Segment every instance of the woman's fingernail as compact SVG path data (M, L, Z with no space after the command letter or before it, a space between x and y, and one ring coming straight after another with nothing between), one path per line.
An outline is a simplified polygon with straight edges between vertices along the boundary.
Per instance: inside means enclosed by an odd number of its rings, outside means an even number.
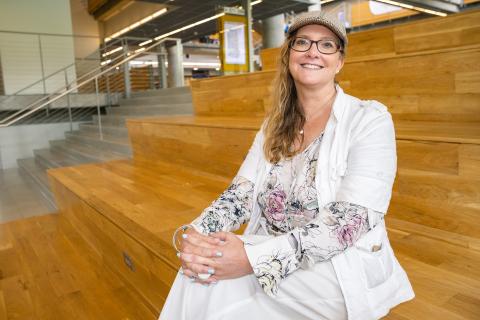
M212 281L210 284L214 285L217 284L217 281Z
M182 234L182 238L185 239L189 238L188 237L188 234Z
M212 275L216 272L215 271L213 268L209 268L211 269L208 269L208 273L211 275Z
M222 257L223 255L223 253L219 251L217 251L216 254L217 257Z
M181 255L181 253L180 252L176 252L178 253L176 254L179 259Z

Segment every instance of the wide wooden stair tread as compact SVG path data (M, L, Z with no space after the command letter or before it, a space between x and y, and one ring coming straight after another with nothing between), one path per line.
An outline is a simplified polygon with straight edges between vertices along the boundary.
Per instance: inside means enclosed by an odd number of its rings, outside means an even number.
M460 143L480 144L480 125L476 122L455 122L433 121L419 121L397 120L394 123L396 134L396 138L400 140L408 140L431 141ZM250 117L242 116L162 116L156 117L129 119L129 123L143 123L208 127L246 129L254 129L259 130L264 120L263 116Z
M250 117L242 116L235 117L229 116L159 116L155 117L133 119L129 119L129 123L143 123L158 124L177 125L201 127L229 128L242 129L254 129L258 130L264 120L263 116Z
M476 122L454 122L432 121L408 121L396 120L394 122L396 133L396 138L402 140L413 140L432 141L457 143L480 144L480 123Z
M171 246L171 236L174 229L183 224L191 222L217 196L227 187L229 181L225 177L217 176L181 166L165 163L147 164L130 160L117 160L104 163L98 163L50 170L49 174L56 183L60 183L117 226L134 239L149 249L160 257L168 257L168 262L172 268L178 268L178 260Z

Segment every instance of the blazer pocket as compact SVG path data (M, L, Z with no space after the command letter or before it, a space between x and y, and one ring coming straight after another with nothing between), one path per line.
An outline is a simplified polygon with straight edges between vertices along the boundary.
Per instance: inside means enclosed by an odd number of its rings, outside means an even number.
M372 229L365 237L356 242L355 246L359 259L360 267L368 289L374 288L382 284L389 279L393 272L393 268L394 262L392 258L388 240L384 229L381 225L376 228Z

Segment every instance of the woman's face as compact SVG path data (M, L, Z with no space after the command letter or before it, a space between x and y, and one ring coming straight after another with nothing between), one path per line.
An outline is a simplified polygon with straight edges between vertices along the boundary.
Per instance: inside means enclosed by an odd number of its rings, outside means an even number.
M295 82L296 86L315 87L333 84L335 75L343 66L343 58L339 50L332 54L321 54L314 43L307 52L300 52L290 49L289 66L289 70ZM320 25L308 25L299 29L295 37L300 37L315 41L323 39L332 39L339 43L339 39L331 30L324 26Z

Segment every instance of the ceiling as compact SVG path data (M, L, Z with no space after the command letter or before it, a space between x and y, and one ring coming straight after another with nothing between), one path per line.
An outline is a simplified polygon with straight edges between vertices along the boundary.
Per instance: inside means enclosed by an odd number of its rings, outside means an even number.
M148 2L162 4L169 8L168 12L122 35L124 37L130 37L151 38L174 30L217 14L219 7L227 6L231 7L241 5L243 1L235 0L142 0ZM297 12L306 11L310 4L308 0L264 0L251 8L254 21L256 21L279 14L292 11ZM192 40L201 36L209 35L217 32L217 21L213 20L176 34L172 37L180 38L184 41ZM104 5L98 8L92 14L97 18L105 13L119 2L118 0L105 1Z
M155 18L144 24L122 35L122 37L136 37L146 39L150 39L212 16L219 13L219 8L226 6L230 7L242 5L243 0L88 0L90 1L102 3L91 12L96 18L101 20L101 17L117 13L120 7L124 7L125 13L129 10L128 5L134 2L151 3L168 7L168 12ZM258 22L263 19L282 13L306 11L311 2L310 0L264 0L252 7L252 13L256 31L262 32L261 26ZM451 13L456 12L467 3L478 1L450 0L395 0L398 2L435 10ZM172 37L179 38L184 42L204 36L210 35L217 32L217 20L210 21L181 32L172 35ZM342 1L338 0L325 5L335 4Z

